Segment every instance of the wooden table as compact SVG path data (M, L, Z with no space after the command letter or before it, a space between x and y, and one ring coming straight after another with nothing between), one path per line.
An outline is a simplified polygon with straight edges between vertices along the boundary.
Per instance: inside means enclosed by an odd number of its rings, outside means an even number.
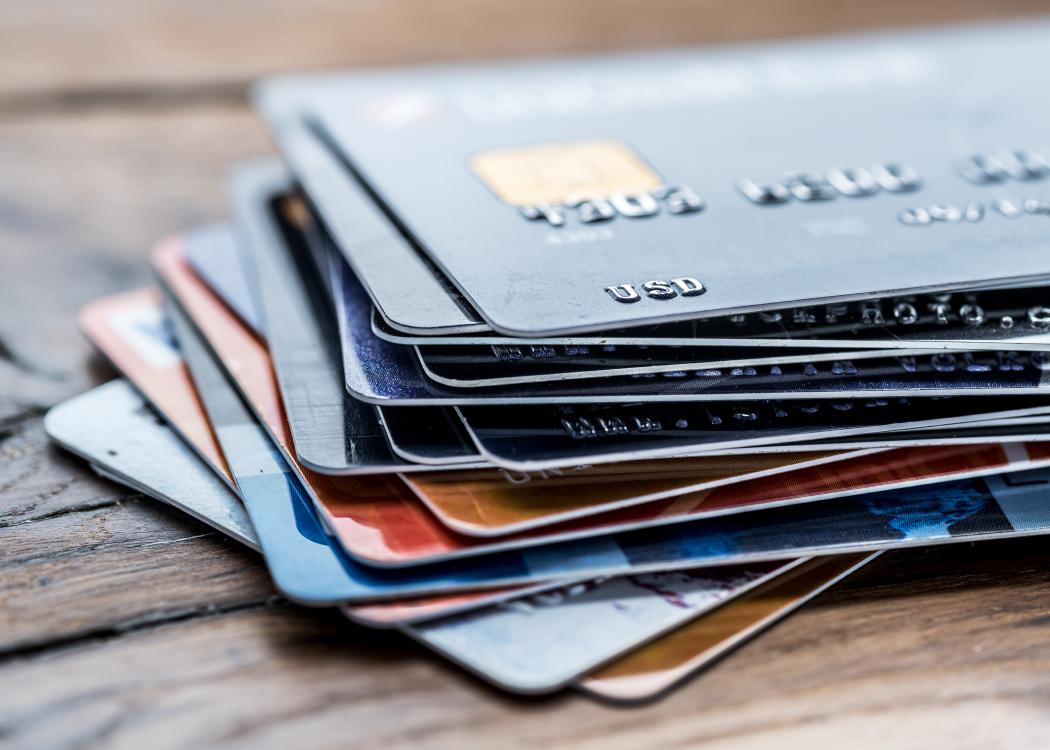
M0 747L495 747L505 745L636 748L657 746L764 747L1047 747L1050 740L1050 558L1041 539L892 553L660 703L637 710L611 709L572 694L524 701L499 694L396 634L354 628L336 614L293 607L276 596L258 557L170 509L91 475L82 464L48 444L40 424L46 408L112 376L76 331L76 310L95 297L149 282L145 255L153 240L190 225L224 217L223 173L231 163L271 150L244 101L247 81L273 70L760 38L1032 12L1046 8L1041 2L861 2L542 0L511 4L479 0L334 0L147 3L137 0L0 3L0 693Z

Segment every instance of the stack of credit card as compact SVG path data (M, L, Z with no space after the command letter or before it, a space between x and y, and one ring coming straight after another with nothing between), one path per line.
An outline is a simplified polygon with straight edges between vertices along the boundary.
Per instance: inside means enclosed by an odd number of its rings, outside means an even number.
M355 624L400 629L435 651L508 691L537 694L570 686L615 703L659 696L888 549L1050 532L1050 252L1050 147L1046 132L1050 24L1028 23L702 50L372 72L290 75L260 82L254 101L283 158L235 167L228 182L230 221L163 240L151 255L157 286L96 301L81 314L83 332L125 377L58 406L46 419L50 435L106 476L169 503L262 552L279 592L305 606L340 607Z

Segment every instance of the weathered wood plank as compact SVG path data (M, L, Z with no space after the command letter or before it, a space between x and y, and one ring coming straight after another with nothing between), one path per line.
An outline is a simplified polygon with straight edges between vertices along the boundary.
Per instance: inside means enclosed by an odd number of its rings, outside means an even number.
M200 100L237 95L240 83L265 73L300 68L331 67L652 46L815 34L864 28L959 21L992 16L1045 11L1045 4L1034 0L957 0L950 5L906 0L809 0L803 4L769 0L741 3L730 0L589 0L498 3L487 0L305 0L293 4L272 0L229 0L220 4L201 0L155 5L129 0L29 3L8 0L0 14L0 98L6 93L8 115L50 106L117 105L136 99L163 103L174 99L157 87L183 87L181 97ZM77 91L96 90L94 97L76 96Z
M1050 656L1045 647L1050 620L1050 578L1040 540L904 553L880 562L732 656L664 702L636 710L615 710L572 696L525 702L503 696L392 635L363 630L326 614L280 606L138 630L121 637L7 661L0 666L0 735L14 746L223 747L493 747L507 745L584 748L693 747L861 748L1038 746L1050 727L1045 705L1050 692Z
M33 417L0 435L0 529L65 512L91 509L113 504L131 495L130 491L98 478L86 469L84 463L51 444L38 417Z
M171 112L103 113L41 119L30 122L0 122L0 163L5 167L0 183L0 242L4 249L3 273L0 282L0 352L9 351L22 365L1 381L2 393L21 394L34 403L46 405L81 391L111 374L100 365L76 327L77 310L96 297L151 282L146 255L157 238L198 223L219 220L226 215L223 187L225 170L238 160L268 153L269 145L261 127L244 107L203 107Z
M164 620L213 609L226 609L264 602L276 596L258 556L199 523L155 501L124 493L127 499L88 510L71 510L0 529L0 653L39 647L55 641L70 640L129 628L143 622ZM107 482L109 493L121 491Z

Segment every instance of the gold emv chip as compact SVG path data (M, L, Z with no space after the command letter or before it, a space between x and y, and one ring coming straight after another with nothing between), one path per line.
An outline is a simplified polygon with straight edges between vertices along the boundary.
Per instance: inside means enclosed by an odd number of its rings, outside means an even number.
M651 191L663 183L653 170L625 143L614 140L588 140L485 151L473 157L470 163L471 169L506 203L517 206L529 206L541 204L571 204L580 200L603 198L622 193L633 194Z

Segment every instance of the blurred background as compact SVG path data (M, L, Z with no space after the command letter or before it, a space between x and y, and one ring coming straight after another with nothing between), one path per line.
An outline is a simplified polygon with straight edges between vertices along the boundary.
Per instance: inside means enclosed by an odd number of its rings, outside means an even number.
M223 172L236 160L270 152L268 140L246 105L246 88L252 79L274 71L409 63L502 56L523 56L736 41L967 21L1048 11L1050 4L1035 0L955 1L871 0L531 0L522 3L487 0L182 0L174 3L139 0L3 0L0 4L0 218L0 420L27 407L38 408L84 389L97 379L85 366L89 350L73 326L75 311L89 299L148 280L144 255L155 239L193 224L224 217Z

